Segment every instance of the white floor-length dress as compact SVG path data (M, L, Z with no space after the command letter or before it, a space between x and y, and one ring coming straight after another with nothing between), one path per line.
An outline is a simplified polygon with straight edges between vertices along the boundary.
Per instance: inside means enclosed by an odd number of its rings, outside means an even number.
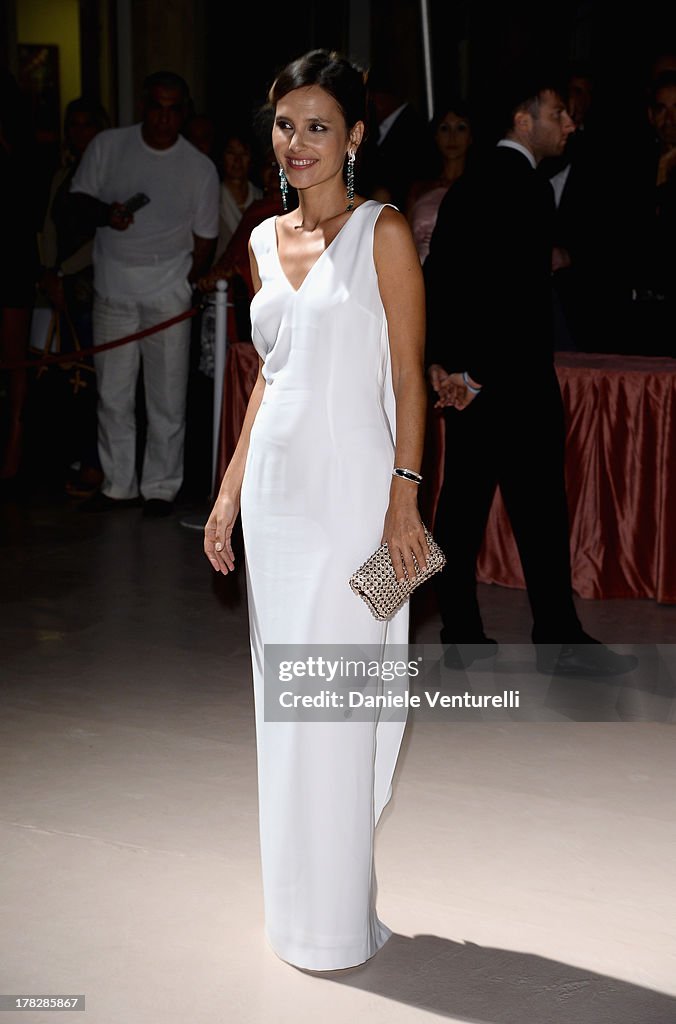
M296 291L285 276L278 255L275 217L254 228L251 239L262 285L251 306L253 343L264 361L265 393L252 429L240 503L246 556L257 737L260 833L266 934L274 950L282 959L305 969L332 970L363 963L382 946L392 932L377 918L373 846L375 826L388 799L405 722L266 722L263 713L263 645L268 644L407 644L408 607L387 623L378 622L348 585L348 577L380 543L389 496L394 453L394 410L387 323L379 292L373 253L374 228L383 205L370 200L356 208Z

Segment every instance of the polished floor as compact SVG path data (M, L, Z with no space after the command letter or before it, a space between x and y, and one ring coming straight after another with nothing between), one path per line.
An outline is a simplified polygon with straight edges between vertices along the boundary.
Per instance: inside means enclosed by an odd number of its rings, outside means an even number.
M104 1024L334 1024L401 1024L438 1020L479 1024L674 1024L676 1018L676 756L672 653L676 650L676 610L647 602L578 602L585 627L619 649L640 652L642 671L620 680L565 682L534 673L525 594L493 587L480 589L489 633L504 642L496 663L455 674L452 688L518 687L525 697L522 716L410 717L392 798L378 830L376 848L380 915L396 934L370 963L345 972L314 976L285 965L268 947L264 938L258 856L254 730L243 571L227 579L214 575L202 554L200 533L180 523L201 510L186 506L164 521L143 519L137 509L85 516L72 500L25 496L1 501L0 571L3 584L0 742L1 798L0 992L9 995L85 995L85 1015L65 1012L55 1019ZM433 645L439 628L430 594L413 606L415 640ZM53 1012L35 1010L3 1013L2 1021L52 1022Z

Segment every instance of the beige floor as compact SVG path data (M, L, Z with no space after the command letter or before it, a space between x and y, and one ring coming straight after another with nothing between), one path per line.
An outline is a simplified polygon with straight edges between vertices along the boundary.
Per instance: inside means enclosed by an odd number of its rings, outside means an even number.
M647 667L640 679L570 685L532 672L524 594L482 587L488 632L505 642L494 674L471 670L460 685L518 684L531 704L523 718L410 719L391 802L377 834L380 915L396 934L370 964L331 976L308 975L280 962L265 944L258 861L255 754L243 580L215 578L200 551L200 536L173 519L150 523L133 510L86 517L67 504L5 502L0 508L4 537L0 560L4 589L0 734L2 876L0 950L0 992L8 994L86 994L86 1013L7 1012L1 1021L86 1021L90 1024L303 1024L316 1021L374 1024L440 1020L493 1024L674 1024L676 1020L676 754L671 656L676 644L676 610L644 602L579 602L586 627L611 643L642 652ZM433 644L438 633L430 598L414 607L415 639Z

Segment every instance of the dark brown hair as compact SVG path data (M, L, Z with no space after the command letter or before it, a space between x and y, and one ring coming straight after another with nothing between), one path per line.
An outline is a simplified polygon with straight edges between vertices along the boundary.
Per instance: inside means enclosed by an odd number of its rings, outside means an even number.
M269 91L268 100L273 107L285 96L296 89L314 85L319 86L332 96L343 113L348 130L357 122L366 120L366 94L363 71L339 53L325 49L315 49L291 62L278 74Z

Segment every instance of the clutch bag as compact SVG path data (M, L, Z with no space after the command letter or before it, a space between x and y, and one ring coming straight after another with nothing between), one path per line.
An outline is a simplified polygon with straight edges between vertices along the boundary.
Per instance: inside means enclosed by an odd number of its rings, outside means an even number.
M417 573L411 580L406 573L403 581L398 582L387 544L383 543L350 577L349 584L354 593L365 602L376 619L383 621L389 620L408 600L410 596L420 585L442 569L446 563L445 555L426 527L425 532L429 549L426 569L420 569L414 556Z

